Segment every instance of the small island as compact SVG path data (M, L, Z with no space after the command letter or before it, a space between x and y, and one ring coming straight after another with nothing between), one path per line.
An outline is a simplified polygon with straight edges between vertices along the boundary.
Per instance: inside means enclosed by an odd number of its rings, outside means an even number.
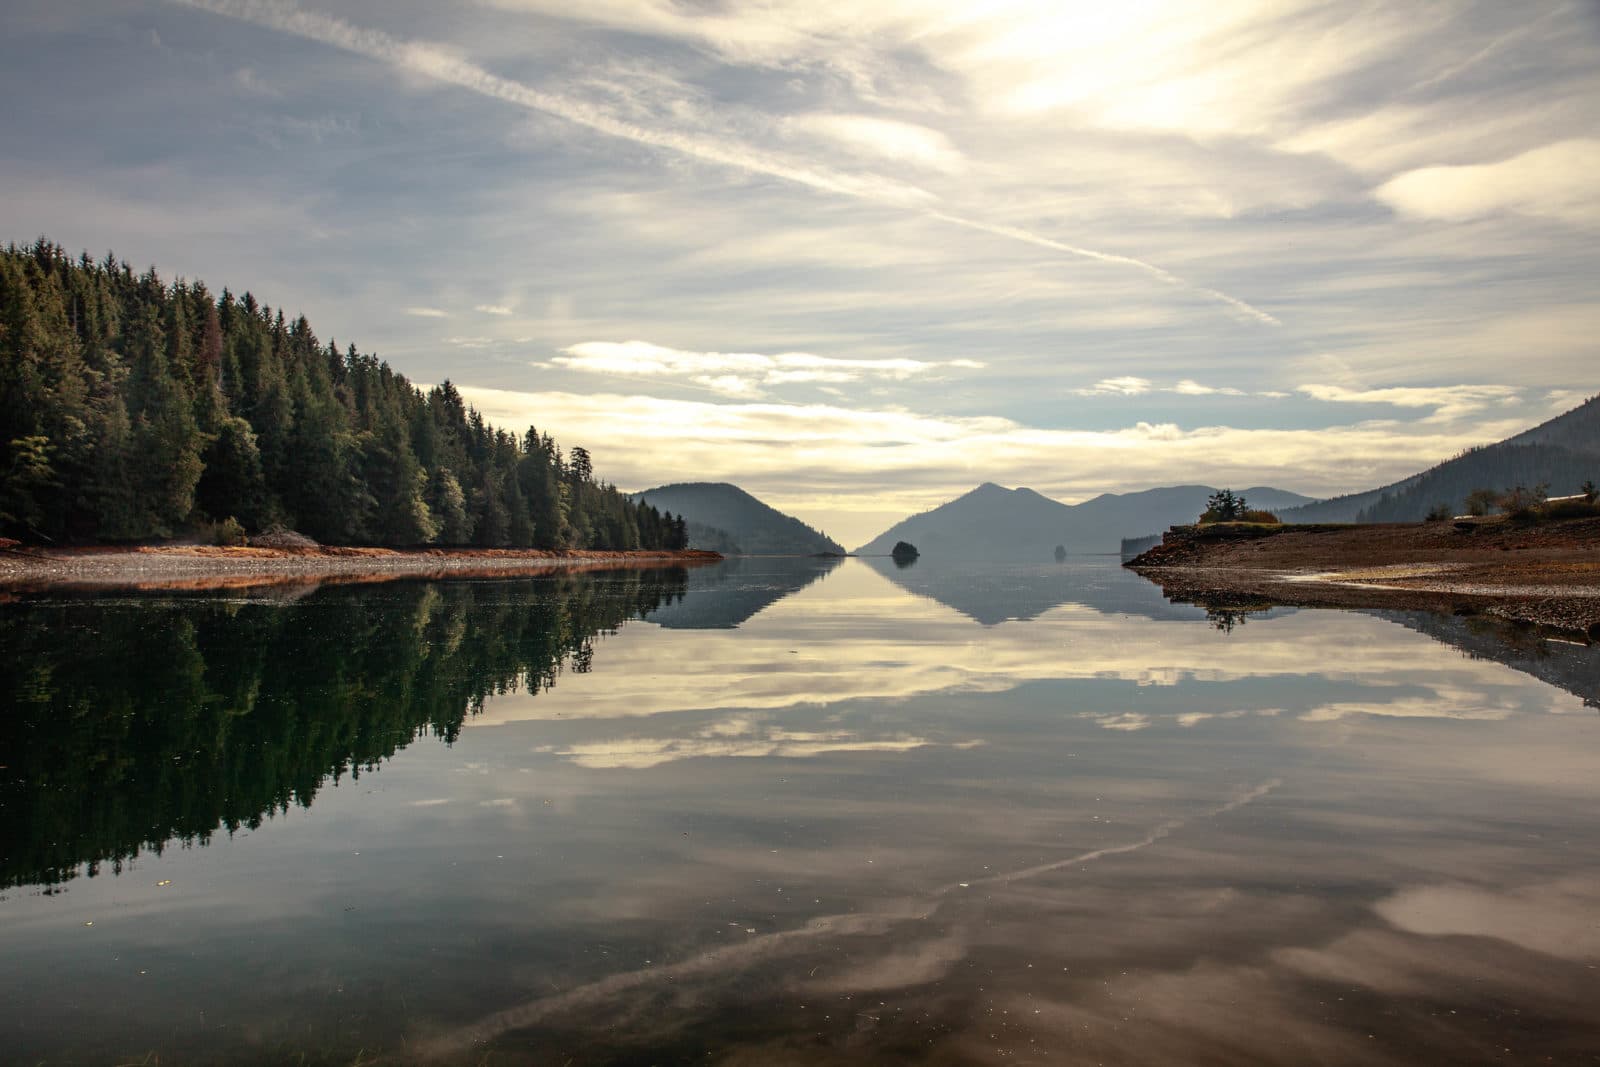
M890 554L894 561L902 566L906 566L918 559L920 554L915 546L905 541L898 541L893 547Z

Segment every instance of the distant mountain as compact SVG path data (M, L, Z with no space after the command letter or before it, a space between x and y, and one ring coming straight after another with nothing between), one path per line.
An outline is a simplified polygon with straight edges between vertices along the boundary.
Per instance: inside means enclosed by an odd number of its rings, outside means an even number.
M1160 533L1175 524L1194 522L1205 509L1208 500L1219 488L1206 485L1183 485L1123 494L1104 494L1072 507L1084 527L1081 545L1066 541L1069 551L1120 552L1121 539ZM1251 508L1276 512L1313 502L1314 498L1270 487L1258 486L1237 491ZM1096 547L1086 547L1091 541Z
M1519 484L1531 487L1548 482L1551 495L1574 494L1588 478L1600 482L1600 395L1553 419L1499 443L1476 448L1425 471L1372 491L1332 498L1279 513L1285 522L1403 522L1423 520L1432 507L1443 503L1459 514L1465 509L1465 497L1476 489L1504 490Z
M659 510L683 516L689 524L690 546L727 552L736 544L736 551L751 555L808 555L820 553L844 553L842 546L799 520L774 509L738 487L727 483L694 482L666 485L631 495L635 502L646 501ZM718 531L726 535L725 539L717 536Z
M1123 538L1157 533L1176 523L1193 522L1205 508L1207 498L1218 490L1204 484L1167 487L1125 494L1104 494L1075 505L1066 505L1026 488L1010 489L987 482L967 494L930 511L904 520L857 550L863 555L887 554L896 541L903 540L915 545L925 557L1004 560L1049 560L1058 544L1071 553L1118 553ZM1309 503L1313 498L1265 486L1241 491L1251 507L1275 510Z

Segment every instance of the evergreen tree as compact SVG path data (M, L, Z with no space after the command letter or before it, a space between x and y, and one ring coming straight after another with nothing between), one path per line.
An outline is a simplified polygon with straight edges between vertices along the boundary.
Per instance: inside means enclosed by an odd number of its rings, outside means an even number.
M232 516L249 529L259 529L270 520L267 488L261 458L254 433L246 421L235 416L224 416L202 455L203 468L196 492L197 505L207 517L218 521Z
M463 545L471 543L473 536L473 524L466 508L466 498L453 472L447 467L440 466L434 469L428 492L428 506L439 525L437 540L444 545Z

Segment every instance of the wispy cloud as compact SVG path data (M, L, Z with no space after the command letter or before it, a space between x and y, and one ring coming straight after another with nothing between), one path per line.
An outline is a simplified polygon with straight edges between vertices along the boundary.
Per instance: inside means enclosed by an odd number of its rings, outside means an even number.
M1102 379L1090 386L1075 389L1074 394L1085 397L1106 396L1136 397L1153 392L1162 392L1194 397L1211 396L1245 397L1251 394L1237 388L1205 385L1191 379L1183 379L1172 385L1159 386L1149 379L1135 376L1121 376ZM1261 392L1260 396L1282 396L1287 394Z
M1204 385L1191 379L1183 379L1169 390L1180 395L1193 396L1224 395L1229 396L1243 396L1247 395L1244 391L1231 387L1217 387Z
M475 310L480 313L498 316L509 316L514 312L512 307L504 305L480 304L475 306Z
M285 32L389 64L408 72L529 110L556 116L603 134L752 173L774 177L824 192L918 212L943 222L1091 260L1134 268L1168 285L1191 291L1224 304L1233 314L1258 323L1277 324L1276 318L1247 302L1216 289L1192 283L1169 270L1135 257L1088 248L1023 229L939 208L939 197L915 184L870 172L852 173L804 160L787 158L726 137L633 122L592 101L546 91L498 75L439 46L419 41L405 41L379 30L359 27L333 16L304 10L276 0L171 0L176 3Z
M441 309L423 306L412 306L404 309L404 314L415 317L430 318L448 318L450 313Z
M1075 393L1080 396L1137 396L1150 392L1154 385L1149 379L1133 376L1123 376L1103 379L1091 386L1077 389Z
M944 133L929 127L897 120L858 114L811 113L794 117L788 121L791 128L830 140L852 152L893 160L944 172L956 172L965 169L966 161Z
M1324 384L1307 384L1299 387L1297 391L1317 400L1333 403L1387 405L1404 408L1433 408L1433 414L1425 421L1448 422L1481 412L1494 405L1514 403L1520 399L1521 391L1515 387L1500 385L1462 385L1427 387L1400 387L1369 389L1356 389Z
M1545 396L1545 401L1552 408L1558 411L1564 411L1576 406L1589 398L1593 393L1589 391L1577 389L1559 389L1548 391Z

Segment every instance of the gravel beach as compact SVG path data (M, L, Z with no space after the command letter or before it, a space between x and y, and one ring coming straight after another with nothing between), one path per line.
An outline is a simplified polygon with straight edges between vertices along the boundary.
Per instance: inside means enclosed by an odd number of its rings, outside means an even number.
M289 548L165 545L132 547L64 549L12 548L0 551L0 595L81 590L147 589L194 590L380 581L407 578L440 578L486 576L522 576L623 567L699 566L722 559L717 553L694 551L637 551L631 552L474 549Z
M1169 535L1168 541L1126 564L1159 585L1170 598L1223 607L1249 602L1314 607L1421 609L1459 614L1483 614L1543 626L1600 642L1600 518L1522 524L1502 520L1301 528L1288 526L1262 537L1226 539Z

